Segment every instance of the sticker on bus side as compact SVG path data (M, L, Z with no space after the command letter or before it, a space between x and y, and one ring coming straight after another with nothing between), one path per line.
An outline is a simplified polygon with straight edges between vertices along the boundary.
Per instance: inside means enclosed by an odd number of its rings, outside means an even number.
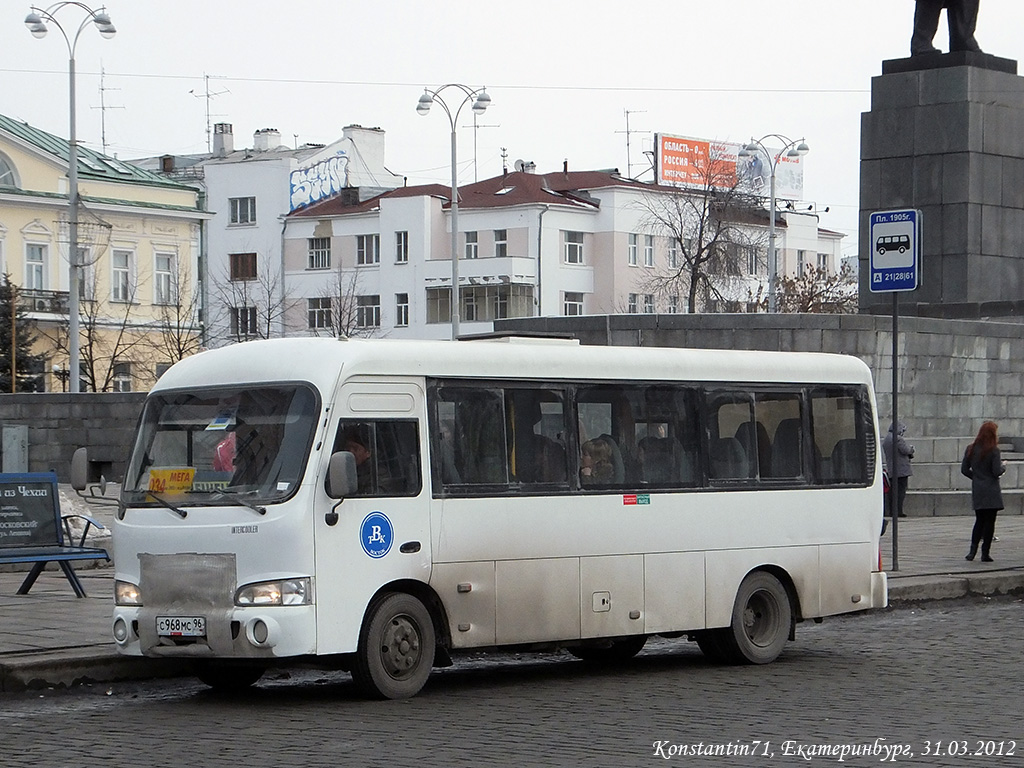
M650 494L627 494L623 496L623 505L650 505Z
M388 517L378 510L367 515L360 527L360 539L362 547L368 556L375 559L383 558L390 550L393 540L393 526Z

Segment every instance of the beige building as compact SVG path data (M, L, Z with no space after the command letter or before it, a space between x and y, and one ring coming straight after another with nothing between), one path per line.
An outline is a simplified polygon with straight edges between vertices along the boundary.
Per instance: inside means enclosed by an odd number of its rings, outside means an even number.
M199 191L138 167L80 146L78 150L78 183L82 210L79 215L80 341L83 391L127 391L147 389L168 365L198 349L201 243L201 222L208 217ZM68 141L0 114L0 270L16 286L19 304L36 326L37 338L32 352L45 358L45 367L39 373L40 390L60 391L68 385L68 191Z

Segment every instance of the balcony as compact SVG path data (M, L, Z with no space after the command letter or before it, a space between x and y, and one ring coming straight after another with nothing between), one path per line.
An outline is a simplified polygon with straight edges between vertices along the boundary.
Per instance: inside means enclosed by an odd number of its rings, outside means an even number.
M19 306L25 311L32 314L68 315L68 292L33 289L19 289L17 293Z

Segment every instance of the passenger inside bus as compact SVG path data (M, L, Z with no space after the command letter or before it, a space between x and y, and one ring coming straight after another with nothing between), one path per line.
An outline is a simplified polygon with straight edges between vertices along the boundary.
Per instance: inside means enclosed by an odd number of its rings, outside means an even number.
M621 457L619 461L620 467L619 471L620 477L616 480L616 471L611 442L602 437L585 441L581 447L580 477L582 485L597 485L621 482Z

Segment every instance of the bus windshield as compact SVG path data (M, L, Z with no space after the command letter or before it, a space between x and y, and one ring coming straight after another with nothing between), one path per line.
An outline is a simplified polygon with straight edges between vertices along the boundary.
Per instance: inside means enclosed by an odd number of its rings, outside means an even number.
M138 435L122 490L124 504L171 499L177 505L277 502L291 496L299 485L310 447L317 414L317 396L308 386L291 384L248 388L229 388L152 394L145 405Z

